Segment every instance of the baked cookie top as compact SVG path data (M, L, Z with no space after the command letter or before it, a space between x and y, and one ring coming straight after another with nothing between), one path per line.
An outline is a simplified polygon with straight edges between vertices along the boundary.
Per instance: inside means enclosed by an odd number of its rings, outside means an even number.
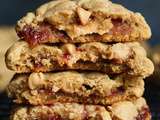
M57 42L73 42L71 43L84 42L98 41L109 42L116 42L142 40L149 39L151 35L150 29L142 15L139 13L135 13L118 4L113 3L108 0L55 0L57 1L52 1L45 4L41 6L37 9L35 13L30 12L24 17L18 21L16 29L19 36L30 43L31 45L35 45L39 43L43 43L50 42L54 43Z

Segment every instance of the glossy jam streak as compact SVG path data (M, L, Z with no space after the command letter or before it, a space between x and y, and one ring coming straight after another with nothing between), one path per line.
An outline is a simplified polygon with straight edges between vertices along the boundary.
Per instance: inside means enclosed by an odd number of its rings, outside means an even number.
M136 118L136 120L146 120L148 116L148 115L150 112L148 108L147 107L143 107L145 108L141 108L143 109L141 110Z
M49 41L47 40L52 39L52 34L51 29L47 26L42 26L37 28L31 27L33 26L26 25L23 29L23 30L18 33L18 36L22 39L23 39L28 42L31 47L32 47L40 43L42 43L46 41L46 40Z
M75 50L80 52L87 51L83 48L76 48L77 49Z
M67 60L71 59L70 58L70 54L69 53L65 53L64 55L63 53L63 58Z
M124 94L125 92L125 88L122 86L121 86L116 89L111 91L111 96L115 96L119 94Z
M64 120L60 115L57 115L53 116L48 116L48 119L46 120Z
M54 114L49 114L39 113L38 116L38 120L64 120L60 115Z
M54 29L50 24L44 23L40 23L38 27L33 27L29 25L24 26L23 30L22 30L18 32L18 36L22 39L26 40L29 44L30 46L34 46L38 44L47 42L51 39L54 39L59 41L59 40L61 41L62 40L66 42L71 41L72 41L71 38L69 38L67 34L65 33L67 32L56 30L58 29ZM131 34L132 30L132 29L128 23L124 22L120 19L112 19L113 26L114 26L109 33L109 34L114 35L127 35Z

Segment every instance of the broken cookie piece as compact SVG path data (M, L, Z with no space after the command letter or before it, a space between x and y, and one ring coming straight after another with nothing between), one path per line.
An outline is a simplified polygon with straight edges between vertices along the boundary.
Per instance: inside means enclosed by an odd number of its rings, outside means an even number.
M118 74L125 73L132 76L141 76L144 78L153 73L154 67L151 61L146 57L146 53L144 49L141 47L139 43L125 43L107 44L103 43L95 42L88 43L75 45L75 44L47 45L40 45L33 48L30 48L26 41L19 41L13 45L8 51L6 55L6 63L9 69L13 70L19 73L38 72L47 72L61 70L86 70L103 72L109 74Z
M128 100L133 100L142 96L144 91L144 82L142 78L136 77L128 77L124 75L110 76L101 73L95 72L84 72L66 71L68 72L46 73L32 73L28 75L16 75L11 82L8 87L8 95L14 99L14 102L27 104L28 103L32 105L52 105L57 102L66 103L73 103L73 102L77 103L99 105L104 105L104 106L112 104L119 101Z
M37 9L35 13L29 13L24 17L18 21L16 28L18 34L20 38L28 42L32 47L38 44L45 43L55 43L59 42L66 43L73 43L96 42L117 42L138 41L145 40L151 38L151 31L148 25L143 17L140 13L135 13L128 10L122 6L118 4L113 3L108 0L59 0L61 1L55 0L57 1L52 1L45 4L41 6Z
M142 98L140 98L134 101L125 101L116 103L110 106L105 107L97 105L82 105L75 103L55 103L54 105L50 106L32 106L17 108L11 117L11 120L151 120L151 115L148 107L144 99Z

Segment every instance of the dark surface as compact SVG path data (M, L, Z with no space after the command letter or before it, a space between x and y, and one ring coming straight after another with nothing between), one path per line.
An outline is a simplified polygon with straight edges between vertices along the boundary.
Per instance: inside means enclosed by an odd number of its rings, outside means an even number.
M147 102L150 107L151 112L153 117L152 120L160 120L160 89L159 91L160 86L153 84L150 83L152 82L148 80L148 82L146 79L145 93L144 97L146 98Z
M9 98L7 98L6 94L0 94L0 120L9 120L10 112L11 112L11 108L12 104L11 106L12 102Z
M159 91L159 87L155 85L150 84L149 80L147 83L146 81L145 97L146 98L151 110L153 118L152 116L152 120L160 120L160 92L157 91ZM13 105L11 100L7 98L8 97L4 94L1 94L0 97L0 120L9 120L9 117L11 109L13 109L12 105L13 107Z

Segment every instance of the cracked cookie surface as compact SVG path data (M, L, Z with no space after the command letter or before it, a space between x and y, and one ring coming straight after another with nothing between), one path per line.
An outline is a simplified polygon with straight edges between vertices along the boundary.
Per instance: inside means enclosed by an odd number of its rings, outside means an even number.
M151 115L148 107L144 99L142 98L140 98L134 101L127 101L119 102L105 108L103 106L95 105L82 105L74 103L55 103L54 105L50 106L43 106L27 107L23 107L16 110L11 117L11 120L36 120L34 119L43 120L89 120L151 120Z
M113 3L108 0L55 0L57 1L52 1L45 4L41 6L37 9L35 13L29 13L24 17L18 21L16 29L19 37L27 41L31 45L29 46L34 46L41 43L55 43L59 42L68 43L72 43L97 42L118 42L135 41L139 41L149 39L151 36L151 32L150 28L141 14L130 11L118 4Z
M68 102L72 103L73 102L87 104L92 104L96 105L98 104L105 105L112 104L119 101L126 100L133 100L142 96L144 91L144 82L142 78L140 77L128 77L124 75L112 76L108 76L108 75L96 72L85 72L65 71L67 72L47 73L32 73L29 75L16 75L11 82L8 87L8 95L13 98L16 103L29 103L33 105L48 105L53 104L57 102L61 102L64 103Z
M146 53L139 43L125 43L107 44L98 42L94 42L82 44L74 45L76 44L46 45L39 45L31 49L27 43L28 42L20 41L16 43L8 50L8 51L6 55L6 63L9 69L13 70L19 73L36 72L45 72L61 70L86 70L103 72L109 74L118 74L125 73L132 76L141 76L144 78L148 76L153 73L154 67L152 62L146 57Z

